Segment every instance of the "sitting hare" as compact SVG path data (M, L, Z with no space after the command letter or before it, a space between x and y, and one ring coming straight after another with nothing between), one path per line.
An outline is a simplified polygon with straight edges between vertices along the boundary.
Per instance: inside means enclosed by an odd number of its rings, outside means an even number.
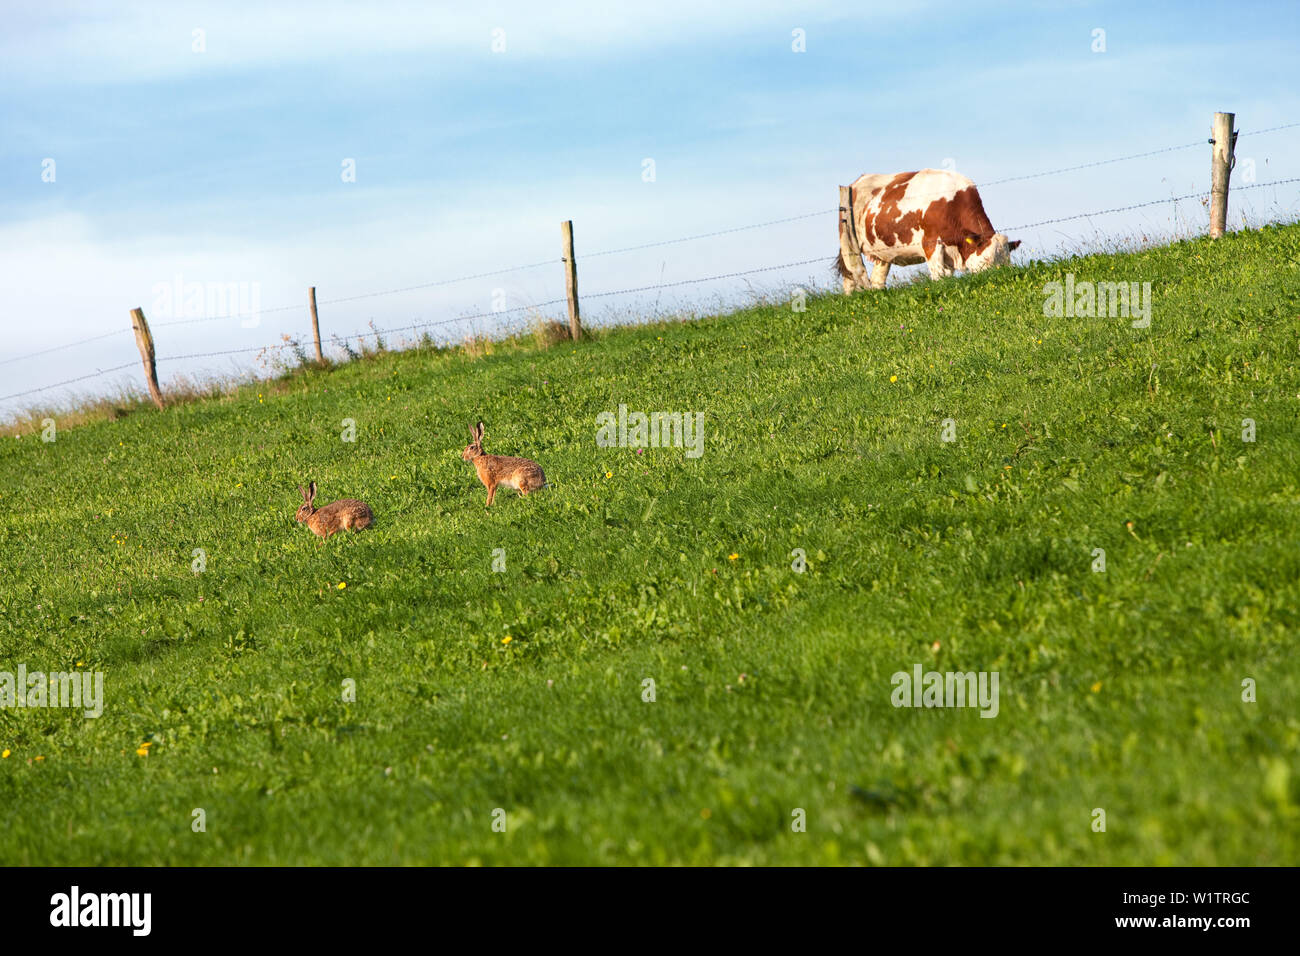
M546 485L546 479L542 469L536 462L524 458L484 454L482 440L485 427L483 422L479 421L476 427L471 428L471 442L462 453L462 459L473 463L479 478L487 489L487 507L492 504L497 486L502 485L513 488L521 494L525 495Z
M360 530L371 526L375 518L367 503L354 499L341 499L316 510L313 505L317 489L314 480L307 489L299 488L303 501L296 514L296 520L305 523L316 535L325 538L342 529Z

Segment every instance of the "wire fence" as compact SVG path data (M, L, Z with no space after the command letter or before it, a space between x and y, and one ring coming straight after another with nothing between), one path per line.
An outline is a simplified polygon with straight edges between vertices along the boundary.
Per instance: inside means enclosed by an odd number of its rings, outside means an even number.
M796 215L702 233L585 253L581 257L583 261L724 236L838 213L838 206ZM560 264L562 257L553 257L533 262L416 284L322 300L317 305L344 304L373 298L435 288ZM361 341L367 338L428 330L485 318L499 320L504 316L528 310L538 310L567 302L565 297L542 302L390 328L330 337L333 342ZM820 256L781 264L670 282L581 294L582 300L593 300L744 277L828 261L829 256ZM1205 146L1205 139L1136 153L1014 176L976 184L980 189L1052 176ZM1018 231L1191 200L1205 201L1210 192L1202 191L1005 227L1004 232ZM268 352L302 347L296 339L269 345L158 357L157 364L189 360ZM1 360L0 367L130 333L131 328L123 328ZM135 367L139 363L131 362L0 397L0 402L48 391ZM159 328L206 323L247 317L247 313L237 312L165 321L155 324ZM1300 176L1263 182L1231 186L1233 192L1300 183ZM1300 122L1237 133L1237 139L1300 127ZM258 316L305 309L303 303L258 310Z
M1159 205L1174 203L1192 199L1205 200L1211 195L1207 190L1183 195L1112 208L1009 227L1008 232L1088 218L1095 216L1122 212ZM1236 192L1252 189L1283 185L1293 183L1300 183L1300 177L1284 179L1233 187Z

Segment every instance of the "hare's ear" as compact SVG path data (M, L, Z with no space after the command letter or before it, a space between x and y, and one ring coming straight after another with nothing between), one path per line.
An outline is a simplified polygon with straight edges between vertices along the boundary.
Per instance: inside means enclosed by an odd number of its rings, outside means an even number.
M301 484L297 487L303 500L306 501L308 496L306 491Z
M313 501L317 491L316 482L310 482L307 496L307 500L309 504Z
M481 442L485 431L485 427L484 422L480 420L477 424L477 439Z

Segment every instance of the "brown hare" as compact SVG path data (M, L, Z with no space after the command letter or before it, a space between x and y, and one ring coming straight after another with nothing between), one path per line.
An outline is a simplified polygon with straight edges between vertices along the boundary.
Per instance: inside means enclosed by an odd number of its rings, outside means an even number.
M317 489L316 483L312 481L307 489L299 488L303 501L296 514L296 520L307 525L309 529L321 538L326 538L342 529L360 530L371 526L375 518L367 503L354 499L341 499L316 510L313 504Z
M521 495L525 495L546 485L546 479L542 469L536 462L525 458L484 454L482 440L485 427L483 422L479 421L476 426L471 428L471 442L462 453L463 460L473 463L479 478L487 489L487 506L492 505L498 484L513 488Z

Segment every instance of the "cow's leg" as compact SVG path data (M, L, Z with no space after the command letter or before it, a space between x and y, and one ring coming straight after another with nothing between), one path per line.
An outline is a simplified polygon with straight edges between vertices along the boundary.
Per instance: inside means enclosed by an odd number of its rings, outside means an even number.
M871 278L871 288L876 289L881 289L885 288L887 277L891 267L891 263L887 261L876 260L874 266Z
M936 241L933 250L926 259L930 272L931 278L935 280L948 277L954 274L945 254L945 244L941 241Z

